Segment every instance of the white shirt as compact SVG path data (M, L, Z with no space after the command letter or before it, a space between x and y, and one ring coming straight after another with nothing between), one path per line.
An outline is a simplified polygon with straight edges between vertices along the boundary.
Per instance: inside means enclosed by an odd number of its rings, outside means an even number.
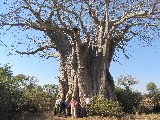
M91 98L86 98L85 100L86 104L90 104L92 100Z
M60 104L60 100L58 98L55 103L56 104Z

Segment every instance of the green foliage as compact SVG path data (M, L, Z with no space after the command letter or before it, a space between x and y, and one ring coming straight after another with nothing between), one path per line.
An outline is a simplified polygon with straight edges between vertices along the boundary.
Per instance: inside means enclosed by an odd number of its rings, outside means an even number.
M92 114L106 116L117 116L121 114L121 108L119 104L119 102L117 102L111 101L107 99L103 99L102 97L98 96L93 96L92 101L90 106L90 110Z
M123 112L128 113L134 113L142 111L140 109L140 103L142 99L142 96L140 92L136 92L131 90L130 86L136 84L138 84L138 81L130 75L122 76L122 74L119 78L118 76L118 84L115 91L116 93L117 99L121 105ZM123 90L121 87L122 85L124 88Z
M31 112L43 111L47 109L51 109L52 106L51 106L54 101L56 96L58 92L58 86L53 84L54 85L45 85L41 87L41 86L36 83L38 80L34 77L26 76L22 74L16 75L17 76L12 76L12 72L10 69L11 67L7 65L2 66L4 67L0 67L0 96L1 94L0 101L0 113L1 111L0 119L2 120L9 119L18 113L19 115L27 112L33 111Z
M160 112L160 108L159 104L160 98L160 90L158 89L157 88L156 84L152 82L151 82L147 84L146 88L149 92L150 93L146 95L146 100L147 98L150 103L150 105L149 106L153 108L152 111L153 113L153 111Z
M140 103L142 99L142 96L140 92L136 92L129 89L123 89L119 87L116 87L116 92L115 90L117 98L118 101L121 105L123 112L128 113L133 113L140 112Z
M155 93L157 90L157 85L156 87L155 83L151 82L147 84L146 88L149 92L153 93L151 92Z
M16 102L17 102L19 102L18 96L21 97L21 93L19 92L15 86L13 86L14 82L11 80L12 76L12 71L11 71L9 66L8 65L7 63L5 66L4 64L4 66L0 68L0 96L1 94L0 101L0 108L1 112L0 110L1 114L0 119L2 119L8 117L12 111L17 108L17 106ZM15 103L14 101L16 100L16 101Z

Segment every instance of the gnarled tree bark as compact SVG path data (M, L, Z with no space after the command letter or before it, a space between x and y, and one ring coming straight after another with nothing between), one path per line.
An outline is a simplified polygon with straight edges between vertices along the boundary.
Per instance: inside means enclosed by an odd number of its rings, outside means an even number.
M64 49L61 55L60 60L60 76L59 81L60 83L59 96L68 100L73 96L80 101L83 99L84 95L101 95L105 98L107 98L110 100L116 100L116 98L114 90L114 82L109 70L110 65L115 48L115 47L113 40L109 40L112 41L108 46L103 48L98 51L98 48L92 43L88 44L84 42L84 43L77 42L79 38L75 36L74 37L74 43L67 49L71 50L69 51L64 54ZM76 31L75 35L77 34L78 37L78 31ZM108 53L107 53L103 51L108 51Z

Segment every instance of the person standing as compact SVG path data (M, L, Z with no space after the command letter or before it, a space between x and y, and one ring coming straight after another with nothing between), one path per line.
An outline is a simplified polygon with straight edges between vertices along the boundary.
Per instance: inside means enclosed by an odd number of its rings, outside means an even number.
M86 112L86 105L85 98L83 98L83 99L80 105L81 105L81 115L82 117L86 117L87 113Z
M77 118L76 107L77 101L73 99L75 98L73 96L69 104L71 107L71 113L72 119Z
M56 115L59 111L60 100L57 96L55 103L54 111L54 115Z
M86 110L87 116L86 117L90 115L90 107L92 99L91 98L89 94L88 97L85 98L86 106Z
M60 103L60 116L63 110L64 116L66 119L66 108L67 104L63 98Z

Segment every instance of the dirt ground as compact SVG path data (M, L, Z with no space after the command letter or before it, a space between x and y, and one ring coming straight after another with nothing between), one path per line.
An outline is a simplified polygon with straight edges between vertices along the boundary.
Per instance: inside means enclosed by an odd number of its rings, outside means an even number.
M120 119L114 117L110 118L103 118L99 116L95 116L84 118L78 118L74 120L160 120L160 114L151 114L147 115L143 114L145 115L127 115L124 117ZM48 111L42 114L36 114L30 115L25 117L24 120L72 120L70 116L67 116L67 118L60 117L56 116L54 116L52 111Z
M49 112L46 112L42 114L37 115L35 114L29 116L25 116L27 117L23 120L72 120L70 116L67 116L67 118L62 117L64 116L53 115L53 112L51 111L47 111ZM85 118L87 117L83 118L78 118L73 120L96 120L91 118L92 117Z

